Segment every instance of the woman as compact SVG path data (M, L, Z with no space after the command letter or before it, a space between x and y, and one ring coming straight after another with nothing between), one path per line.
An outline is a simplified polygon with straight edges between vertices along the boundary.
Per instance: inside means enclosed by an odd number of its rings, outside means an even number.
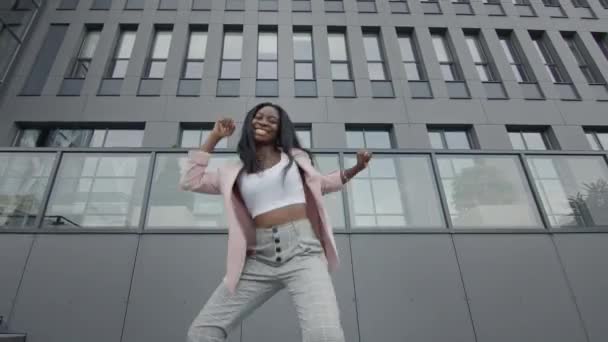
M260 103L247 113L238 146L239 162L228 164L216 170L207 169L210 155L218 141L233 134L235 127L232 119L221 119L215 123L213 130L199 151L190 151L187 166L182 172L180 185L183 190L222 195L228 223L227 273L225 277L189 327L188 338L190 342L212 342L225 341L230 330L278 291L286 286L294 302L299 319L303 340L307 342L343 342L344 338L334 288L328 272L338 266L338 257L332 230L322 203L322 194L340 190L347 181L367 166L372 154L365 151L358 151L356 166L341 172L337 171L324 176L314 169L308 154L301 147L293 125L286 112L276 104Z

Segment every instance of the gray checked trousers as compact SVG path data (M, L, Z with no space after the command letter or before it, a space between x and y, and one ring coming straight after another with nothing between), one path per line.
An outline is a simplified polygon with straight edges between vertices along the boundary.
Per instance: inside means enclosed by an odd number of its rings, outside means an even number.
M328 271L321 245L308 220L300 220L269 228L256 229L256 247L249 251L242 274L235 293L231 295L223 281L216 289L192 323L188 331L188 342L225 342L229 332L245 318L280 290L287 288L295 306L299 321L303 342L344 342L344 336L340 320L339 310L332 281Z

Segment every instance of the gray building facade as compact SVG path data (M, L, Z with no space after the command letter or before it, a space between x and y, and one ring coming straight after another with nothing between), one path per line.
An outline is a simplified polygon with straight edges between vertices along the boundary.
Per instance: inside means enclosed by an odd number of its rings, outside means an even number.
M67 341L116 342L185 341L188 326L224 275L227 238L222 203L214 196L179 192L177 182L186 151L200 143L215 120L226 115L241 125L247 110L261 101L277 102L287 110L322 171L349 166L359 147L375 152L370 169L356 177L343 191L326 197L342 264L333 275L347 341L476 342L602 342L608 340L608 162L608 1L598 0L323 1L319 0L15 0L1 6L0 168L0 330L27 334L27 342ZM230 336L229 341L299 341L298 321L288 294L284 290L246 319ZM213 164L233 158L239 131L220 145Z

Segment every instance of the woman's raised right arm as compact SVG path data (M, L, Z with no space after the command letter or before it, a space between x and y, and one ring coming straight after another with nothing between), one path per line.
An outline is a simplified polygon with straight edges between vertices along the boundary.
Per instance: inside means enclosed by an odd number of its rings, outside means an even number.
M189 151L186 163L182 168L179 185L182 190L212 194L221 194L220 183L218 170L208 170L208 164L211 154L219 140L232 134L235 128L234 123L232 119L220 119L215 124L213 130L199 150Z

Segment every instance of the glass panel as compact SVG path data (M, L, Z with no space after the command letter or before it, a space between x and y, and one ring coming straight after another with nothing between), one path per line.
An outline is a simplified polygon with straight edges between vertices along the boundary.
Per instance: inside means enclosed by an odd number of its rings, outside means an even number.
M185 67L184 74L184 78L189 79L201 79L203 74L204 66L204 62L187 62Z
M347 130L346 133L347 148L364 148L365 146L365 141L363 135L363 131Z
M152 54L152 58L159 59L167 59L168 57L171 41L172 35L172 31L157 31L155 38L153 50Z
M508 132L508 133L513 149L520 150L526 150L525 145L520 132Z
M94 130L93 136L89 145L91 147L102 147L104 146L104 142L106 135L106 129L98 129Z
M421 80L420 72L419 72L417 64L409 62L408 63L404 63L404 67L406 72L407 79L410 80Z
M332 63L331 65L331 69L332 79L335 80L348 80L350 79L350 75L348 65L344 63Z
M49 132L46 142L45 141L44 147L88 147L91 138L94 130L76 129L54 129Z
M189 42L187 58L190 59L204 59L206 52L207 36L207 32L199 31L192 31L190 35L190 42Z
M363 40L365 52L368 61L378 61L382 60L379 43L378 35L374 34L367 34L363 36Z
M368 71L370 79L371 80L385 80L386 78L384 71L384 68L382 62L368 62Z
M163 154L157 155L150 196L146 228L225 228L227 224L224 215L224 209L222 197L213 195L196 193L180 190L177 185L182 171L186 166L187 158L185 154ZM236 155L215 154L209 161L208 172L217 172L218 167L226 162L237 160Z
M105 143L105 147L141 147L143 139L144 131L142 130L115 130L111 129L107 131Z
M305 63L299 62L295 64L295 79L298 80L310 80L314 79L314 76L313 67L312 63Z
M260 79L277 79L278 77L277 62L273 61L269 62L263 61L258 61L257 78Z
M512 228L542 227L538 212L524 177L523 170L516 156L449 156L445 155L437 157L441 181L445 193L449 211L454 227L507 227Z
M205 129L203 130L201 130L201 144L205 142L210 134L211 132L211 130ZM219 141L218 142L215 147L218 148L227 148L227 140L228 139L224 138Z
M223 63L222 61L222 66L220 78L223 79L239 79L240 77L240 61L224 61Z
M596 133L596 135L601 145L604 150L608 149L608 133Z
M150 70L149 68L148 78L163 78L165 73L166 61L154 61L150 63Z
M149 156L136 154L93 154L70 153L64 154L51 195L45 217L45 224L66 227L109 227L124 228L137 226L139 221L146 179L149 163Z
M483 65L476 65L475 67L477 71L481 81L485 82L486 81L490 80L489 73L487 66Z
M365 144L366 148L391 148L390 136L389 132L383 131L365 131L364 134L365 140Z
M416 60L415 55L413 49L411 38L403 36L398 38L399 45L401 53L402 59L404 61L414 61Z
M182 132L181 143L181 147L188 148L196 148L200 146L201 144L201 131L199 130L183 130Z
M449 56L446 50L446 48L443 37L439 35L432 35L432 40L435 51L439 62L449 62L450 60Z
M0 226L33 226L37 215L38 215L55 157L55 153L0 153Z
M347 52L345 38L345 33L329 33L328 36L329 47L330 61L347 61Z
M307 148L311 148L312 144L312 138L311 131L307 129L306 130L302 129L298 129L297 131L296 129L296 134L300 143L301 143L302 147Z
M114 68L111 75L112 78L124 78L126 74L127 69L129 62L129 60L116 60L114 66Z
M345 227L344 210L342 192L334 192L323 196L323 201L326 212L330 213L330 221L333 227L337 228L341 228ZM313 156L315 167L323 174L329 174L329 173L340 169L338 157L334 155L320 154Z
M360 173L348 183L348 190L351 221L354 228L375 226L400 228L409 227L444 227L437 189L433 177L429 156L391 156L383 155L374 157L374 162L369 164L369 168ZM350 167L356 164L356 156L346 156L345 161L345 166Z
M116 56L118 58L130 58L134 44L136 35L136 31L123 31L121 35L120 41L118 45L118 48Z
M38 147L38 140L40 136L41 132L41 130L37 129L23 129L25 130L21 130L19 138L15 145L15 146L20 147Z
M445 147L442 138L441 132L435 131L429 131L428 133L432 149L444 149Z
M446 142L448 149L470 149L471 147L468 138L467 132L463 131L444 131Z
M537 156L526 158L546 212L553 227L574 226L603 226L608 225L608 169L602 156Z
M600 145L599 147L598 143L595 138L594 133L588 132L585 135L592 150L600 150Z
M455 80L454 73L453 74L452 66L448 64L447 64L440 65L440 66L443 77L445 81L451 81Z
M548 149L543 138L543 137L542 133L538 132L522 132L523 138L525 140L527 147L527 149L532 150L546 150Z
M258 49L258 59L277 59L277 32L259 32Z
M474 63L479 63L484 62L484 61L481 56L477 43L477 38L472 36L466 36L466 38L465 39L470 52Z
M242 33L238 32L226 32L224 37L223 56L224 59L241 59L242 53Z
M96 30L97 31L89 31L86 36L84 40L82 48L80 52L80 57L83 58L93 58L94 53L100 37L101 32Z
M295 32L293 36L294 52L294 60L313 60L312 49L312 39L311 41L312 34L309 32Z

